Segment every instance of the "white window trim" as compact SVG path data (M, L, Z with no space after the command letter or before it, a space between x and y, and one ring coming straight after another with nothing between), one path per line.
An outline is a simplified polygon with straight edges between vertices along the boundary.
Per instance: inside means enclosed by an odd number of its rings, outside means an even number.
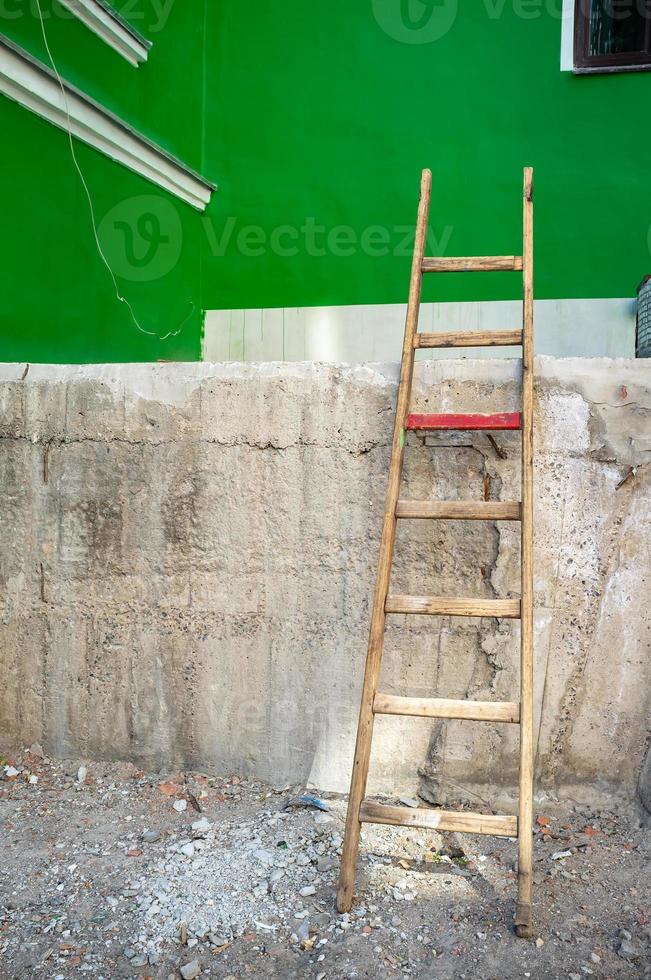
M201 211L209 204L215 186L170 154L130 127L126 123L64 80L65 98L57 78L51 70L7 39L0 35L0 92L54 125L65 130L71 129L72 135Z
M576 67L574 60L574 37L576 0L563 0L562 13L561 40L561 50L560 67L561 71L569 71L577 75L621 73L645 71L651 71L651 64L644 63L615 66L610 65L585 67Z
M59 0L62 6L66 8L94 33L132 64L136 67L147 60L151 42L143 37L136 31L115 11L102 0Z
M560 67L561 71L574 71L574 33L575 9L575 0L563 0L562 13L561 38L561 58Z

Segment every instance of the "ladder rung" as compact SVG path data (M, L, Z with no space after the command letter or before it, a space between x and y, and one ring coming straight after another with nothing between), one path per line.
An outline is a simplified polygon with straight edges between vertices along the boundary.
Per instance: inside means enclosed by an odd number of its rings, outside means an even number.
M376 693L374 700L373 709L376 714L454 719L491 722L520 723L520 704L507 702L486 702L467 700L428 698L415 698Z
M493 331L470 331L431 333L416 333L414 337L414 348L426 349L437 348L453 348L503 346L521 345L523 341L523 332L520 328L515 330Z
M423 272L464 272L487 271L523 271L523 260L521 256L481 256L479 257L424 257L421 268Z
M517 837L517 817L506 815L486 815L469 812L460 812L421 808L406 808L381 804L365 799L360 806L359 818L361 822L367 823L386 824L394 826L413 826L445 832L453 832L512 837Z
M520 618L521 603L519 599L488 600L402 595L396 595L388 594L385 604L385 613L478 617Z
M516 412L508 413L484 414L475 413L467 414L427 414L411 413L407 415L406 429L411 430L431 431L438 430L469 430L473 431L482 430L518 430L521 426L521 414Z
M437 501L407 500L399 499L396 509L396 517L400 519L476 520L520 521L521 517L521 504L517 502L477 501Z

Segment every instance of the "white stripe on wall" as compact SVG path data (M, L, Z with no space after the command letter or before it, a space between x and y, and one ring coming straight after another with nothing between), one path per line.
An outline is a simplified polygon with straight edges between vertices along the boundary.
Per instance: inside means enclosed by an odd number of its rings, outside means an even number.
M207 311L202 358L207 361L299 361L308 360L332 362L398 361L400 357L406 307L402 304ZM561 357L635 357L635 300L623 298L538 300L535 305L535 353ZM420 326L421 331L441 332L458 329L483 330L516 328L520 326L522 306L518 300L473 303L444 303L424 304L421 309ZM418 351L417 357L520 357L520 349L508 347Z

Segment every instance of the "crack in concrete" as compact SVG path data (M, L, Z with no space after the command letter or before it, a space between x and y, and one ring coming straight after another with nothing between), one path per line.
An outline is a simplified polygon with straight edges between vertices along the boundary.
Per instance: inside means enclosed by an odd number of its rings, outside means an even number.
M629 407L635 407L640 408L644 411L651 412L651 406L643 405L636 401L625 402L618 404L614 404L607 402L599 402L591 401L589 405L594 406L601 407L605 406L614 409L619 409Z
M0 435L0 442L25 442L31 445L63 448L69 446L88 444L93 445L109 445L114 444L138 447L153 448L180 445L216 445L225 448L237 448L243 446L262 451L270 450L279 452L303 448L318 448L333 451L342 451L354 456L362 456L377 449L390 449L391 442L376 441L354 448L348 447L341 443L327 443L302 439L286 444L282 444L271 441L265 442L258 442L245 438L228 441L215 438L197 437L157 440L142 440L122 438L118 436L104 439L87 437L61 438L48 437L44 439L20 435Z

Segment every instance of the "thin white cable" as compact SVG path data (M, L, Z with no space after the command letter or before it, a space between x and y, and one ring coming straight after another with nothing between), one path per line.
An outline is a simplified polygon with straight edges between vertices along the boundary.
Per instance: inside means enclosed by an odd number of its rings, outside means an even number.
M162 336L155 332L145 329L139 322L129 301L121 294L116 277L102 248L98 235L94 207L90 192L77 158L74 146L69 106L65 87L56 65L49 46L40 0L36 0L43 40L52 69L56 77L62 93L68 126L67 132L72 160L85 192L88 203L93 233L98 253L110 276L114 287L116 298L127 307L134 324L139 331L146 335L156 337L162 341L179 334L194 311L195 307L192 302L190 312L177 329Z

